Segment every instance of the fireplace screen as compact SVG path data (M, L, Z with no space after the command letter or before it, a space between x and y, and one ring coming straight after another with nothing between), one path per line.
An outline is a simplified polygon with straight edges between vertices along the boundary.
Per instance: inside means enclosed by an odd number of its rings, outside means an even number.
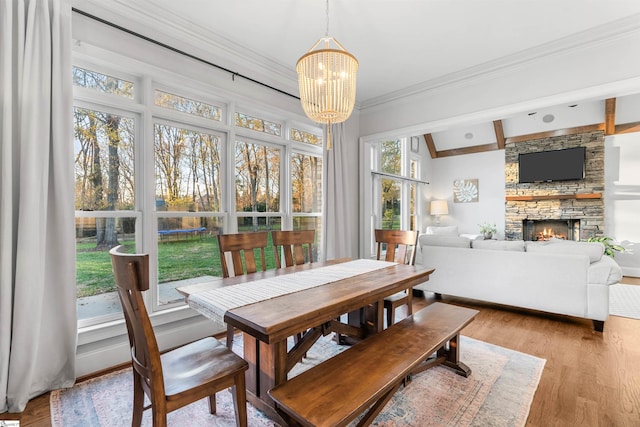
M546 220L523 220L523 230L524 240L537 241L550 240L548 239L554 238L579 241L580 239L580 219L572 219L566 220L556 219Z

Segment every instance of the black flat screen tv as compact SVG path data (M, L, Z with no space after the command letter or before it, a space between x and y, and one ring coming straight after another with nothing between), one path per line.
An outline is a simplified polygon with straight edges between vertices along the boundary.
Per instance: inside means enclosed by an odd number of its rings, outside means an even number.
M579 147L567 149L519 154L519 183L550 182L556 181L577 180L583 179L585 174L585 147Z

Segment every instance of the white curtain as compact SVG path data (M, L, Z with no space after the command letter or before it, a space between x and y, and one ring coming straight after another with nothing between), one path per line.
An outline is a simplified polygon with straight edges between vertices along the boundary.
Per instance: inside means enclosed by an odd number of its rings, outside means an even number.
M0 412L21 412L29 399L52 389L71 386L74 381L77 324L75 290L75 261L71 60L71 9L61 0L0 0L0 327Z
M327 160L325 217L326 247L324 252L327 260L344 257L353 257L354 247L358 243L351 240L353 224L353 209L350 209L349 197L347 184L349 180L347 173L349 162L354 163L358 159L350 159L346 144L345 127L344 123L332 125L331 132L332 148L327 151Z

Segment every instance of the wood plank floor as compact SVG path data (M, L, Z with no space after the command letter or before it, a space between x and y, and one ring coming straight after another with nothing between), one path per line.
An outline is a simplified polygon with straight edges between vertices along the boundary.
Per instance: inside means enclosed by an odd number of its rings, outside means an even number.
M589 320L559 316L444 296L443 301L480 310L480 314L462 333L473 338L546 359L545 367L530 410L526 426L537 427L562 426L640 426L640 320L612 316L605 324L605 333L595 333ZM21 421L21 427L51 427L50 418L49 393L31 400L22 414L0 414L0 420L17 419ZM414 298L414 309L418 309L435 302L430 293L421 298ZM640 278L624 278L623 283L640 285Z

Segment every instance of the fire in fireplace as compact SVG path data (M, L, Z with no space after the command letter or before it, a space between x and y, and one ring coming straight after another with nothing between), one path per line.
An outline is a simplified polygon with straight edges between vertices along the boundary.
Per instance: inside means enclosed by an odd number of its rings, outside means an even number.
M580 219L567 219L569 220L557 219L533 220L527 219L523 221L523 232L524 240L537 241L542 241L554 238L568 240L580 240Z

